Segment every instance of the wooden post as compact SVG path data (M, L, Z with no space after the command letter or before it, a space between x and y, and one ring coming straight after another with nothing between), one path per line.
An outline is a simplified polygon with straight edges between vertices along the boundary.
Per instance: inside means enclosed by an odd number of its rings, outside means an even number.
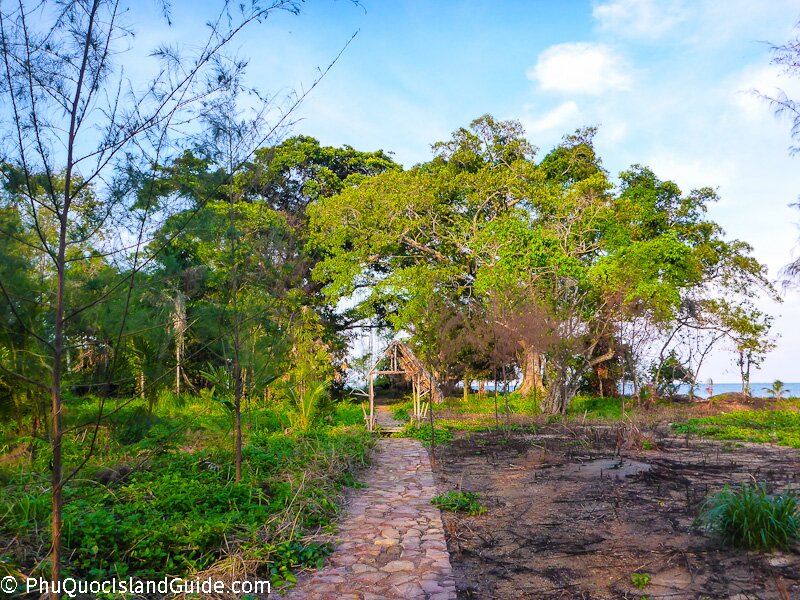
M372 432L374 427L374 393L373 378L373 374L371 371L369 374L369 401L370 405L368 427L368 431Z
M412 379L412 422L418 422L418 408L417 385L417 379L415 375Z
M432 375L429 379L430 393L430 397L429 412L431 431L431 462L434 469L436 465L435 446L435 425L433 411L433 382Z

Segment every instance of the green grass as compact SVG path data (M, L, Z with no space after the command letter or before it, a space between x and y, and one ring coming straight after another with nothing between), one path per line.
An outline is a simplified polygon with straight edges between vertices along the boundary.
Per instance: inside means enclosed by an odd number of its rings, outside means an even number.
M437 420L435 426L435 437L436 445L447 445L454 439L454 432L458 431L477 432L497 430L493 416L492 418L480 418L468 420L449 419ZM428 448L431 444L431 425L426 422L418 426L408 422L401 433L393 434L394 437L405 437L419 440ZM532 431L536 428L530 425L522 426L513 424L509 427L513 431ZM504 427L504 423L501 419L500 428Z
M394 405L392 415L395 420L402 421L406 421L406 422L410 420L410 411L413 409L411 401Z
M291 580L291 569L317 565L330 548L301 541L306 532L331 525L343 487L355 484L354 469L364 464L374 441L364 428L360 406L348 403L337 404L307 434L285 434L285 408L278 404L257 407L243 414L245 440L242 482L234 482L230 413L197 397L171 395L160 400L152 415L138 399L126 406L109 400L105 411L120 407L98 431L95 452L84 469L65 489L64 527L65 575L84 577L185 575L205 569L223 557L226 545L260 562L275 584ZM46 574L47 563L38 564L46 552L49 536L49 447L46 441L18 435L6 425L0 441L7 455L0 472L0 566L5 572ZM96 416L100 401L96 398L70 399L64 413L68 431L64 438L65 473L82 459L91 443L92 431L74 427ZM102 477L112 472L131 472L121 479ZM29 446L32 442L37 453L31 462Z
M738 440L765 443L773 443L800 449L800 412L789 410L765 410L737 411L710 417L691 419L683 423L673 424L674 430L680 433L688 433L698 435L702 437L725 440Z
M424 423L418 427L409 423L404 428L402 432L393 435L397 437L403 437L415 439L421 441L426 447L430 447L433 437L431 427L429 423ZM445 445L449 443L453 440L453 434L451 428L444 426L437 422L435 430L435 443L438 445Z
M480 494L473 492L451 491L435 497L430 502L443 510L458 512L464 512L472 516L476 516L486 513L487 509L480 503Z
M469 394L466 400L462 396L446 398L443 403L434 408L441 410L445 409L455 414L468 414L495 415L495 398L492 392L484 394ZM512 413L526 415L540 414L540 400L533 395L525 396L511 392L509 396L509 407ZM497 410L500 415L505 414L505 398L501 392L497 398Z
M728 544L739 548L768 551L775 549L787 549L800 538L800 515L796 494L790 491L779 495L769 495L764 484L746 484L736 489L726 488L706 501L703 511L699 518L699 522L704 528L717 534Z
M582 418L585 414L587 419L597 419L618 420L622 420L622 403L620 398L603 398L579 395L572 401L567 410L567 414L569 418ZM626 416L631 414L633 407L632 403L626 402Z
M588 419L621 419L621 400L617 398L602 398L578 395L568 407L567 414L569 419L582 418L585 414ZM447 398L442 405L437 406L438 410L445 409L454 414L494 415L495 407L493 394L480 395L471 393L465 401L462 397L455 397ZM541 398L535 395L523 396L517 393L509 393L509 405L512 415L527 416L534 416L541 415ZM497 398L498 402L497 409L501 419L505 413L505 399L501 393ZM626 407L626 414L630 414L634 406L629 403Z

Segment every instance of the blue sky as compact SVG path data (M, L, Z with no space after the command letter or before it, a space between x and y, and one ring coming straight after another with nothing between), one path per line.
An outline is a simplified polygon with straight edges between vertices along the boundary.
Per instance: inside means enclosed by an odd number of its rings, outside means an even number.
M250 56L249 81L263 91L277 93L306 88L358 30L356 36L337 63L301 107L293 131L316 137L326 144L389 150L405 166L430 159L430 145L484 113L522 121L532 142L545 152L578 126L598 125L597 148L612 175L635 163L647 164L663 179L672 179L685 189L707 185L717 189L722 199L709 212L730 235L750 242L772 276L797 253L799 210L787 207L800 196L800 157L789 157L789 124L774 117L768 106L749 92L754 88L771 94L778 86L800 99L800 80L788 79L770 64L770 44L787 42L800 16L798 0L705 0L483 1L361 0L361 5L331 0L305 3L301 16L282 14L247 32L237 43L242 55ZM763 301L760 307L777 316L778 345L754 380L800 381L800 294L786 293L783 305ZM174 25L168 36L191 40L199 4L179 0L174 3ZM701 374L717 381L736 381L737 373L729 352L715 355ZM157 23L139 36L155 40L166 33Z

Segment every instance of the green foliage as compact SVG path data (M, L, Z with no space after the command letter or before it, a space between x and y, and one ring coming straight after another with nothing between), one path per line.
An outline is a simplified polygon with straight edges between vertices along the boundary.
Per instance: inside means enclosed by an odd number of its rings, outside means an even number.
M328 395L329 384L326 382L317 382L300 391L294 387L289 387L287 391L291 407L291 411L288 416L292 427L300 432L304 432L308 431L319 416L320 406Z
M706 501L699 522L706 529L720 535L724 542L739 548L767 551L775 549L787 549L800 538L800 512L795 492L789 491L776 495L768 495L765 484L743 484L737 490L727 487Z
M331 415L331 425L361 425L364 423L362 409L360 403L353 401L344 401L336 404Z
M598 347L614 347L610 323L624 323L637 316L664 332L696 316L697 306L710 306L707 289L721 289L726 298L749 297L758 286L771 291L763 266L753 259L747 243L725 239L723 230L707 217L707 206L718 199L711 187L685 193L673 182L660 180L649 168L635 165L620 175L621 184L614 190L593 147L594 130L587 129L568 136L538 164L520 124L484 115L435 146L435 159L406 171L386 171L309 206L310 245L322 255L312 274L332 303L360 293L352 313L377 319L393 331L406 331L419 354L449 376L517 366L522 348L535 346L546 358L549 387L538 408L563 415L589 370ZM715 325L724 326L747 365L756 364L764 349L768 321L736 299L716 315ZM666 365L664 381L685 380L688 372Z
M582 418L585 414L588 419L621 419L621 399L607 397L603 398L583 395L577 395L568 408L567 415L571 418ZM457 414L494 415L495 407L493 394L470 394L466 401L460 398L446 398L442 407L448 411ZM509 408L514 415L534 416L543 414L540 408L541 400L535 395L523 396L515 392L509 394ZM498 396L498 409L500 416L504 414L505 409L503 394ZM626 405L626 412L630 412L631 407Z
M410 420L410 412L412 409L411 404L407 402L400 405L394 405L392 412L393 419L406 422Z
M433 431L429 423L424 423L419 426L409 423L408 422L400 436L419 440L427 447L431 447L432 438L435 438L436 445L445 445L451 442L453 438L452 428L443 426L438 423Z
M318 543L314 542L303 544L295 540L291 540L268 548L270 560L269 572L271 585L280 587L288 583L293 584L297 581L292 571L298 569L318 569L323 567L325 559L333 550L333 545L329 543Z
M494 418L480 417L472 420L455 419L457 420L437 419L435 425L435 440L437 446L449 444L454 438L454 432L459 431L478 432L495 430ZM426 422L419 426L409 423L405 426L402 432L393 435L399 437L406 437L419 440L428 448L431 444L431 425ZM512 424L511 429L521 429L532 430L530 426L523 428Z
M441 509L456 512L464 512L472 516L476 516L486 513L487 509L480 503L480 494L474 492L452 491L434 497L430 502Z
M772 385L772 386L768 388L764 388L764 391L768 394L775 400L781 400L787 392L785 384L780 380L775 380Z
M726 440L740 440L764 443L774 443L795 448L800 448L800 412L793 410L754 410L750 411L735 411L715 416L691 419L683 423L673 424L673 429L678 432L695 434L703 437Z
M567 414L576 418L581 418L585 415L588 419L599 419L620 420L622 417L622 399L618 398L604 397L605 398L578 395L569 406ZM626 407L626 414L630 411L630 407Z
M662 361L654 363L650 369L652 380L657 382L657 386L656 390L659 396L673 397L677 392L678 386L682 383L691 383L693 374L679 359L673 349Z
M470 414L493 415L495 410L495 398L493 393L485 394L469 394L466 400L461 397L446 398L442 407L456 414ZM509 407L512 413L523 415L533 415L540 414L540 398L534 395L523 396L515 391L508 394ZM497 398L498 413L505 414L505 398L501 392Z
M643 573L635 572L631 574L631 583L638 589L642 590L651 582L651 577L649 573Z
M145 577L185 574L206 568L222 557L224 541L235 539L243 551L264 561L274 583L292 581L291 569L317 566L330 549L327 545L303 544L298 540L306 529L328 525L338 511L337 502L342 486L356 484L353 468L364 464L373 441L363 427L339 424L361 419L359 406L342 402L332 414L334 425L317 427L305 435L284 435L276 408L262 408L248 415L243 478L238 484L233 481L232 454L226 436L230 417L221 405L186 396L174 402L165 402L151 416L144 401L133 402L115 413L97 441L100 448L85 471L97 479L81 478L66 488L64 540L68 555L67 574L95 578L130 575ZM48 455L41 450L32 472L26 461L0 470L0 540L11 548L21 543L27 548L46 547L49 524ZM67 422L80 422L97 413L99 398L70 400ZM82 459L89 441L80 435L65 437L64 454L68 465ZM271 529L276 516L287 511L297 526L293 533ZM11 438L15 448L28 442L25 438ZM13 565L28 573L34 564Z

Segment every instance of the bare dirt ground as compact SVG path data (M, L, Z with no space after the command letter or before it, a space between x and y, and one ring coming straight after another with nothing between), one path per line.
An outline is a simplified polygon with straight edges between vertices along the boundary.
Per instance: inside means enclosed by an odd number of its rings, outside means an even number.
M670 436L667 428L650 432L657 446L650 450L621 450L621 456L615 456L619 439L612 425L544 425L534 433L512 432L508 441L498 432L459 433L450 445L437 448L435 475L439 493L459 488L480 493L489 513L474 517L445 512L443 517L459 598L534 599L671 599L800 600L800 547L786 553L760 554L723 548L716 539L692 527L704 498L726 485L754 479L767 482L770 491L799 486L800 478L800 451L764 445L712 442ZM650 574L650 583L638 590L630 578L634 572Z

